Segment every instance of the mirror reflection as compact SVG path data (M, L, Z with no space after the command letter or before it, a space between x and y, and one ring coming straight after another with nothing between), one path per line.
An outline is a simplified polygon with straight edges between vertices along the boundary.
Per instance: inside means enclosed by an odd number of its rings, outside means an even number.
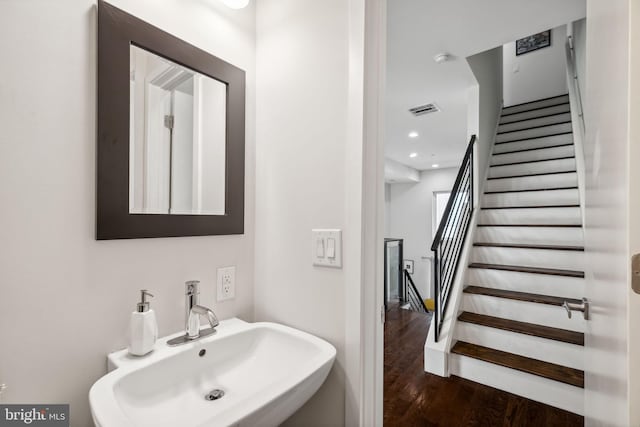
M227 91L226 84L175 63L131 44L130 51L130 111L129 212L133 214L182 214L225 215L226 115Z

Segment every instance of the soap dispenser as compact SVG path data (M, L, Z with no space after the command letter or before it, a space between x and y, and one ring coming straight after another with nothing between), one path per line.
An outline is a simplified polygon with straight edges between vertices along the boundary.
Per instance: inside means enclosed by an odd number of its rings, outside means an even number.
M146 290L141 290L141 300L137 305L137 309L131 314L129 341L128 350L130 354L137 356L142 356L147 354L152 351L158 335L157 323L155 313L150 307L147 297L153 297L153 295Z

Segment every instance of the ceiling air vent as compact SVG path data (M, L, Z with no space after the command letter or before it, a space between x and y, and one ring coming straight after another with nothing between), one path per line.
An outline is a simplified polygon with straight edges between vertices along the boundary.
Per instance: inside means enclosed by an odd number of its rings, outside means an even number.
M419 106L409 109L409 112L415 116L419 116L440 111L439 107L434 103L430 103L423 105Z

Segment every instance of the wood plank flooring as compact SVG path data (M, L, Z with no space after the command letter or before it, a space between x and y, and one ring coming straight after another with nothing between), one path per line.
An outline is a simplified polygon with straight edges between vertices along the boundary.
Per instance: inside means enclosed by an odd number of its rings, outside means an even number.
M508 427L571 427L584 425L583 417L508 393L457 377L444 378L423 372L423 348L429 325L429 318L424 314L401 309L396 305L390 303L385 325L384 370L384 427L400 426L405 427L441 427L474 426L491 427L495 426Z

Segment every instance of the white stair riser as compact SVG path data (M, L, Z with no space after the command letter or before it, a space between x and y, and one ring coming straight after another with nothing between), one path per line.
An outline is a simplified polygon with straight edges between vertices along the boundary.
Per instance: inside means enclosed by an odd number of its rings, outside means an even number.
M569 146L556 147L527 151L505 154L493 155L491 163L492 165L496 165L519 162L542 160L554 158L575 156L573 144Z
M535 304L528 302L475 294L464 294L461 309L464 311L491 316L523 322L580 332L584 332L586 323L580 312L574 312L571 319L568 318L566 311L564 307L544 304ZM553 282L553 276L541 276L539 280L548 280Z
M584 415L584 393L583 389L562 383L479 360L451 353L449 360L449 366L451 374L537 401L581 415Z
M489 178L512 176L519 176L531 174L553 173L557 172L576 171L575 158L570 159L553 160L538 162L504 166L499 166L491 167L489 171Z
M503 132L508 131L519 130L523 129L537 126L553 124L571 121L571 114L568 112L561 114L553 115L514 122L499 125L498 132Z
M581 212L579 207L574 208L546 208L512 209L501 209L481 210L479 216L479 223L484 224L562 224L566 225L573 224L581 224Z
M548 280L541 280L541 275L527 273L482 269L469 268L467 272L467 282L469 285L480 286L495 289L500 289L563 297L580 299L584 294L584 279L560 276L547 276Z
M497 144L494 147L493 153L495 154L510 151L554 146L573 142L573 134L562 134L560 135L556 135L520 141Z
M566 112L570 112L570 104L563 104L556 106L538 109L515 114L506 115L501 118L500 124L505 124L539 117L554 114L562 113Z
M551 135L570 132L572 131L572 127L571 123L567 123L563 124L558 124L537 128L498 134L495 141L499 142L512 141Z
M565 190L551 190L541 191L519 192L508 193L486 194L483 197L483 201L482 206L487 207L529 206L567 205L580 204L578 189L567 189Z
M562 174L558 174L515 178L508 178L496 180L487 180L485 187L485 191L498 191L519 190L545 188L570 187L574 187L578 185L577 177L577 173L566 173Z
M471 262L493 264L512 265L519 266L549 268L584 271L584 253L580 251L552 250L540 249L509 248L491 247L476 247L473 248L471 256Z
M576 369L584 370L583 346L508 331L461 321L456 324L455 338L458 340L523 356Z
M515 113L535 109L552 106L563 103L569 102L569 95L564 95L562 96L556 97L549 99L536 101L524 104L512 106L505 106L502 111L502 115Z
M578 246L583 245L583 232L582 228L574 227L561 228L557 227L518 227L514 226L508 227L498 227L491 226L487 227L477 227L474 241L496 243L540 244Z

